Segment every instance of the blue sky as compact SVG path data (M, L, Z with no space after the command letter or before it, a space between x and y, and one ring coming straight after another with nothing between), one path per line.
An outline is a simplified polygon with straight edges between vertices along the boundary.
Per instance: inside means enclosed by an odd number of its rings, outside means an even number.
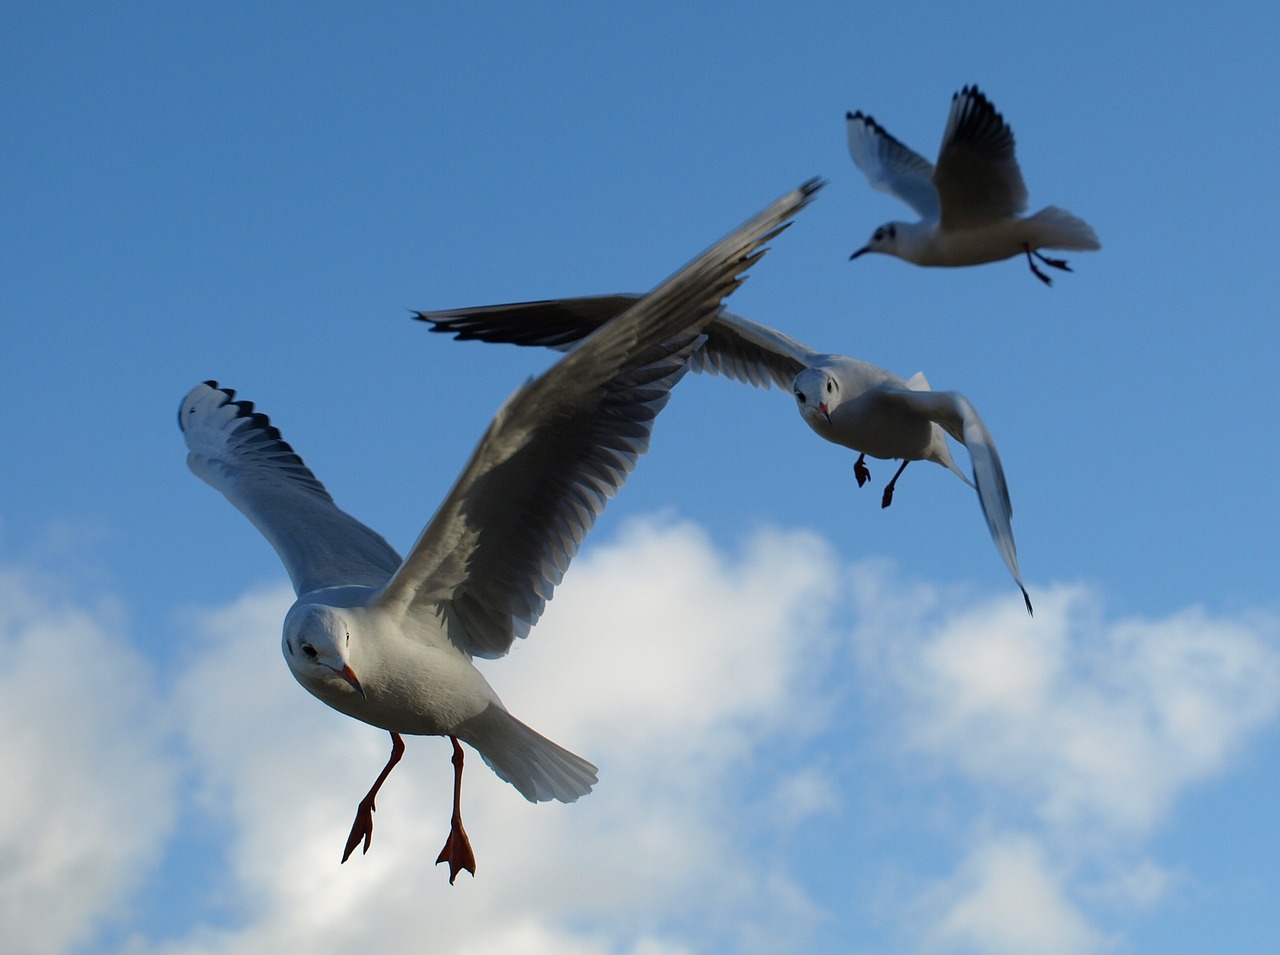
M8 410L0 427L0 720L1 934L28 952L220 953L293 950L629 953L808 951L1080 955L1273 950L1280 740L1280 634L1273 479L1280 457L1253 399L1280 354L1274 257L1277 15L1271 8L1214 4L420 4L50 4L0 9L1 336ZM693 376L680 383L635 474L601 519L528 642L484 671L516 714L602 767L598 789L575 806L530 806L475 762L463 794L480 870L451 888L433 862L449 815L448 744L416 738L381 798L371 854L337 866L352 811L385 758L386 736L332 713L293 684L276 647L290 592L276 556L245 520L187 471L174 409L195 382L214 377L266 411L344 507L407 549L503 399L553 356L430 336L409 310L649 288L779 194L816 174L830 183L732 297L731 309L824 350L850 354L968 395L997 439L1009 481L1021 566L1038 613L1029 621L986 533L975 495L942 468L914 463L886 512L877 503L891 464L872 461L874 488L855 488L852 454L815 438L784 394ZM911 212L868 187L846 155L843 115L860 108L927 157L935 153L953 91L977 82L1013 126L1033 208L1060 204L1093 224L1103 243L1045 289L1018 260L961 270L923 270L883 256L846 260L879 223Z

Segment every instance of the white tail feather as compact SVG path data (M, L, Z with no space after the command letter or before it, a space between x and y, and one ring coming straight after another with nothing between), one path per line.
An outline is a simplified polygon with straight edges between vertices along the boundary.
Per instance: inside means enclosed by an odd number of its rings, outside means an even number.
M498 777L512 784L530 802L556 800L569 803L590 792L597 780L597 767L539 734L498 706L491 705L482 713L465 721L453 730L455 735L475 748Z
M1100 250L1100 243L1093 229L1087 223L1061 208L1048 206L1026 220L1036 226L1036 246L1059 249L1076 250Z

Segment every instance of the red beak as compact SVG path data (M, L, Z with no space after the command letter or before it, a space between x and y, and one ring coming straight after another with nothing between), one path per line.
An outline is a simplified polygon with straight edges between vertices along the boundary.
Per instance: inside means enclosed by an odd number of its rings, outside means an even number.
M361 686L355 673L349 665L344 665L343 670L337 671L338 675L348 682L363 699L365 694Z

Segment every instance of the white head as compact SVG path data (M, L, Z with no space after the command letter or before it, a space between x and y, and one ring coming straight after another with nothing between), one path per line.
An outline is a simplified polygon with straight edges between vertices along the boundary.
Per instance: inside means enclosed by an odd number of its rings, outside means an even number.
M905 223L889 222L877 228L866 245L853 253L850 257L851 261L868 252L876 252L893 255L901 255L899 241L904 229Z
M829 426L831 414L841 401L840 383L827 372L819 368L809 367L800 372L793 381L793 391L800 413L812 427Z
M312 693L324 699L335 697L364 696L364 692L349 662L351 628L339 609L319 604L295 604L286 617L283 631L282 648L286 661L297 680Z

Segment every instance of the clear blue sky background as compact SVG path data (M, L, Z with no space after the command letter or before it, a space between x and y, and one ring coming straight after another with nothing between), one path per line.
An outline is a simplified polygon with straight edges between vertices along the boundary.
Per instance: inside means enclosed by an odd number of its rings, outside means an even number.
M28 952L482 951L662 953L779 951L1036 953L1274 951L1280 720L1274 424L1255 404L1280 355L1276 257L1279 15L1268 5L796 3L79 4L7 3L0 12L0 340L7 410L0 425L0 759L0 933ZM877 502L892 465L872 462L875 488L855 488L851 454L810 434L787 396L706 377L682 381L637 472L603 517L529 642L485 671L519 716L602 765L600 789L574 807L529 807L476 761L467 779L480 874L451 888L432 863L447 820L447 747L418 740L382 795L372 853L338 868L349 815L383 760L386 736L335 716L293 684L276 650L288 594L277 558L244 518L187 472L174 410L193 383L215 377L265 409L342 505L407 549L502 400L551 355L432 337L409 310L649 288L776 196L815 174L830 182L731 300L731 309L809 343L966 393L996 436L1010 484L1021 565L1038 612L1030 622L986 534L975 495L940 467L913 464L887 512ZM1033 208L1061 204L1094 225L1103 243L1045 289L1018 260L963 270L923 270L883 256L846 261L879 223L911 212L868 187L845 152L844 111L861 108L928 158L935 154L952 92L977 82L1013 126Z

